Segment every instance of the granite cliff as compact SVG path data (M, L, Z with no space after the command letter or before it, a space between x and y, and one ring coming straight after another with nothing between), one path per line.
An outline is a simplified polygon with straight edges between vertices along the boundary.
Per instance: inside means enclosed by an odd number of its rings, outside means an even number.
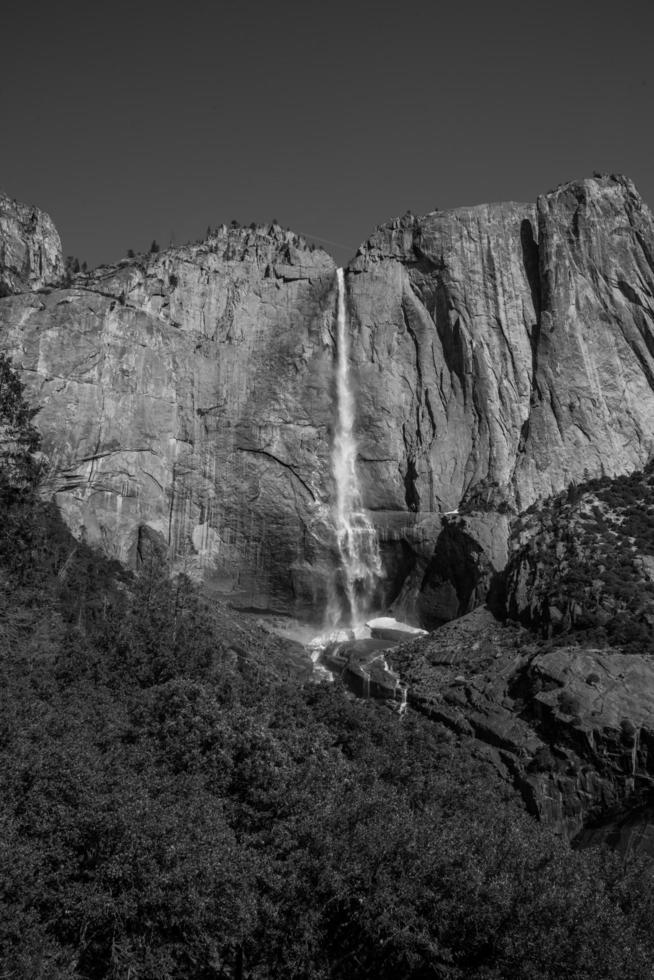
M331 423L331 313L334 285L334 263L325 253L311 250L279 227L247 229L221 227L201 243L144 255L76 277L68 287L46 288L5 298L1 311L3 345L23 368L34 402L42 407L37 419L51 464L46 488L54 494L72 530L124 562L135 562L148 537L168 548L179 564L244 605L273 607L303 600L314 604L314 576L303 571L312 558L313 533L320 538L329 484L329 427Z
M623 177L600 177L564 185L530 205L500 204L403 217L379 228L345 270L363 502L378 530L386 575L383 600L430 627L465 612L482 600L496 570L506 563L510 521L530 505L582 479L628 472L646 463L654 443L654 223L631 182ZM125 561L136 561L145 538L152 537L171 550L177 561L244 606L320 614L337 559L331 518L335 277L332 259L281 228L220 228L203 242L129 259L57 286L62 261L46 215L24 222L25 208L8 204L3 222L5 299L0 300L0 345L25 372L50 461L49 483L71 528ZM10 243L23 234L23 251Z
M649 459L654 443L654 330L654 227L651 214L628 179L605 177L568 184L538 199L537 206L506 204L432 213L420 219L409 215L379 229L352 263L350 277L360 389L362 477L369 506L376 510L380 526L410 542L417 560L403 590L428 625L473 608L496 570L506 564L509 518L575 481L631 471ZM440 538L443 513L457 509L466 518ZM444 566L443 547L454 565L470 567L457 583Z
M24 290L35 289L61 278L64 268L60 238L50 217L41 210L15 201L0 192L0 297Z

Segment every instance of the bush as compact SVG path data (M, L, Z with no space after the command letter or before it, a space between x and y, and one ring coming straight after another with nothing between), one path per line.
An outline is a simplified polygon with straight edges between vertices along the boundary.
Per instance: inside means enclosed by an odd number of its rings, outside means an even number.
M40 449L40 435L31 421L39 410L31 408L24 396L24 386L10 359L0 352L0 502L7 504L35 489L42 471L43 463L36 455Z
M621 720L620 725L621 730L623 734L626 738L631 740L637 734L637 729L634 723L630 720L625 718Z
M580 709L580 703L578 698L566 690L562 690L559 694L558 699L558 705L561 713L575 717L578 716Z

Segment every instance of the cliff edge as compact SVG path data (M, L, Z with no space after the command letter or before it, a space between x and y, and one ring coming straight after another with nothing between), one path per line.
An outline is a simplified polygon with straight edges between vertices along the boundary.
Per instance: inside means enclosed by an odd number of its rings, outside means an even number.
M630 472L649 460L654 444L654 222L631 182L625 177L604 176L563 185L530 204L507 203L405 216L379 227L350 264L345 274L362 498L379 535L385 574L381 599L414 620L434 625L470 610L483 599L493 575L506 564L511 520L531 505L581 480ZM155 535L181 566L242 605L320 617L338 558L331 515L336 285L332 258L281 227L219 228L202 242L123 260L53 288L46 286L61 273L61 246L48 218L34 209L15 206L11 218L0 222L1 274L9 295L0 300L0 345L24 371L51 464L48 486L72 529L124 561L137 562L144 536Z

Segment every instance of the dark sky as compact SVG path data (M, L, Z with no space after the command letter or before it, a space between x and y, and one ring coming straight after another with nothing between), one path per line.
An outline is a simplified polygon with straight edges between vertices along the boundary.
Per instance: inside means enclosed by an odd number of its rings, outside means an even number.
M530 200L563 181L602 171L628 173L650 205L654 205L652 90L654 6L650 0L541 2L537 0L421 2L331 2L268 0L160 2L145 0L48 4L16 0L3 6L0 40L0 189L50 212L63 238L64 251L92 264L121 258L128 248L146 249L154 237L163 245L202 237L208 224L278 220L286 227L339 244L325 247L344 262L379 223L397 214L501 200Z

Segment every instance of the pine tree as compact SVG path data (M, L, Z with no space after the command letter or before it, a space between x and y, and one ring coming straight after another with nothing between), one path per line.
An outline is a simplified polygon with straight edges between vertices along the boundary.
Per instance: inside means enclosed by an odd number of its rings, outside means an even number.
M0 353L0 501L7 503L32 491L36 486L41 472L42 464L36 455L40 448L40 436L32 421L38 410L31 408L24 395L24 386L11 361L4 353Z

